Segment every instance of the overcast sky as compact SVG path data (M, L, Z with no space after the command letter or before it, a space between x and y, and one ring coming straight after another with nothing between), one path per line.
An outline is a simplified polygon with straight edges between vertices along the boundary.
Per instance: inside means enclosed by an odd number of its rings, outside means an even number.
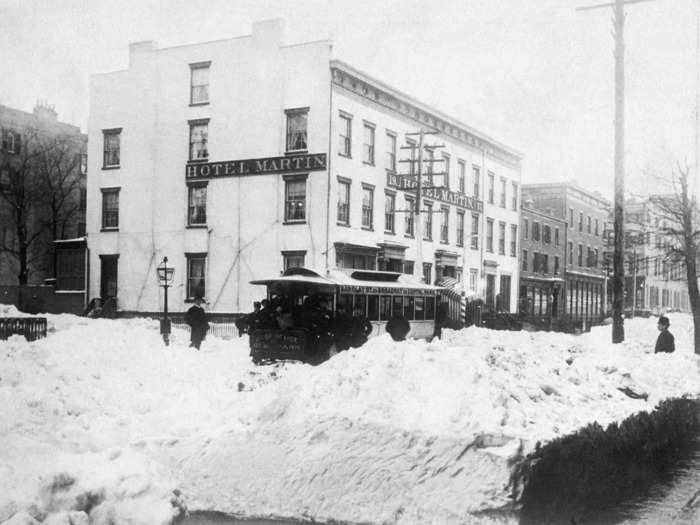
M577 12L575 7L603 3L603 0L263 0L111 0L0 0L0 104L30 111L38 99L45 99L55 106L61 120L86 127L88 111L88 78L90 74L127 68L129 41L156 40L161 47L250 34L252 21L278 17L285 21L287 43L331 38L334 42L334 56L524 152L523 182L536 182L575 179L587 188L599 190L612 200L614 111L612 9ZM698 0L656 0L627 6L626 39L627 95L627 187L640 188L640 173L652 164L669 166L672 159L694 163L696 79L696 22Z

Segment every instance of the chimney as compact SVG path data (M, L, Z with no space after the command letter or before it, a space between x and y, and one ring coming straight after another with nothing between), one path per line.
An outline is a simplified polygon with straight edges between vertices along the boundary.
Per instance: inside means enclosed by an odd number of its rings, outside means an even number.
M256 48L265 47L279 47L283 44L284 28L284 24L283 20L279 18L271 19L254 22L252 26L252 36L254 41L254 45Z
M46 100L38 100L33 110L33 114L42 121L57 122L57 113L55 109L54 105L49 105Z
M144 57L144 55L147 55L153 52L157 49L157 42L150 40L146 41L134 42L129 44L129 67L132 67Z

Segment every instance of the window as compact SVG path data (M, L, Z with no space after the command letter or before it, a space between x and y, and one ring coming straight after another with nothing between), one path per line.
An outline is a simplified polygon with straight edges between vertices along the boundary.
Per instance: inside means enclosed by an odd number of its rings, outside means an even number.
M590 246L587 247L586 258L586 266L588 267L592 267L593 265L593 251Z
M511 257L516 257L517 255L517 225L511 225L511 248L510 253Z
M470 243L471 249L475 249L475 250L479 248L479 214L472 214L471 233L471 239Z
M462 160L458 160L458 191L461 193L465 193L466 187L466 163Z
M385 232L395 233L395 194L391 193L385 193Z
M574 242L570 241L568 243L568 263L572 265L573 265L573 243Z
M119 167L120 163L120 140L121 128L116 129L103 130L103 168L110 168Z
M425 149L425 156L424 160L425 164L425 172L427 176L428 184L430 186L434 186L434 178L433 180L435 157L433 148L427 147Z
M208 159L208 119L198 120L189 121L190 131L190 153L189 160L204 160Z
M475 291L477 286L478 278L478 269L476 269L470 268L469 273L469 284L470 290L471 290Z
M203 63L192 64L190 65L191 71L191 91L190 104L205 104L209 102L209 76L210 62L201 62Z
M594 249L593 266L597 268L598 266L599 254L599 250L596 248Z
M415 200L411 198L406 197L405 201L406 203L405 224L405 235L412 237L414 236L414 222L415 204Z
M494 201L494 195L495 175L492 173L488 173L488 185L489 183L488 192L488 203L493 205Z
M549 225L544 225L543 228L543 240L545 244L550 244L551 242L551 229Z
M554 275L558 275L560 272L560 263L559 256L554 255Z
M87 192L86 188L80 188L79 205L79 209L83 214L86 210L87 200Z
M290 109L285 111L287 117L286 134L286 152L297 151L305 151L308 149L307 142L307 134L308 116L309 108L299 108L295 109Z
M338 200L337 221L339 224L348 225L350 224L350 181L345 179L338 179Z
M285 179L285 222L296 222L305 221L306 189L306 177L302 178L296 177L290 177Z
M579 213L578 227L578 231L580 232L583 232L583 213L581 210Z
M546 254L541 254L542 267L541 269L543 273L547 273L549 272L548 259L548 255Z
M186 301L193 301L196 296L206 297L205 296L206 289L205 282L206 253L186 253L187 263L187 270Z
M528 269L528 250L523 250L522 263L522 269L523 271L527 271Z
M81 154L80 155L80 167L79 172L82 176L87 174L87 154L83 153Z
M364 124L363 160L363 162L367 164L374 165L375 159L375 128L373 124L366 122Z
M574 228L574 213L573 208L569 208L569 220L568 227L572 229Z
M444 153L442 154L443 164L443 171L442 169L443 177L443 186L448 190L450 186L450 155Z
M347 157L351 157L352 122L352 116L341 111L340 116L340 123L339 146L339 154Z
M415 141L411 139L406 139L407 144L408 158L407 158L409 166L408 168L408 172L410 176L414 176L416 173L416 165L417 161L416 154L417 146Z
M513 211L517 211L518 207L518 183L516 182L512 182L512 209Z
M502 221L499 221L499 227L498 250L499 255L505 255L505 239L506 223Z
M448 243L449 218L449 207L441 207L441 214L440 237L440 241L443 243Z
M577 257L578 262L578 266L581 267L583 266L583 247L580 243L578 246L578 259Z
M119 225L119 196L120 188L110 188L108 189L102 189L102 229L118 229Z
M476 200L480 198L480 170L479 166L473 165L472 169L473 171L473 196Z
M559 235L559 229L560 228L556 227L555 228L554 242L555 246L559 246L560 242Z
M457 246L464 246L464 237L465 217L465 213L462 211L457 211L457 232L456 230L457 239L456 240Z
M523 236L526 241L529 237L529 219L525 218L523 220Z
M200 184L193 184L188 186L188 226L202 225L206 225L207 220L206 213L206 204L207 186Z
M424 234L424 240L432 240L432 214L433 204L426 202L425 205L426 211L425 209Z
M290 268L303 267L305 266L305 260L306 250L299 250L295 251L282 251L283 263L283 272Z
M598 236L599 234L599 219L596 218L595 221L595 235Z
M535 241L539 241L540 239L540 225L537 221L533 221L532 226L532 240Z
M502 208L506 208L506 199L507 201L506 188L507 184L505 178L501 177L500 180L500 205Z
M362 192L362 227L366 229L372 229L373 225L373 197L374 191L373 187L367 185L363 185Z
M494 250L493 244L494 224L494 220L490 218L487 218L486 244L486 250L492 254Z
M432 264L430 263L423 263L423 281L428 284L431 283L432 268Z
M387 131L386 137L387 139L387 148L386 169L393 172L396 172L396 164L397 142L396 135L392 132Z
M21 141L20 134L13 131L9 129L2 129L2 149L8 153L13 154L18 154L20 151L20 143Z
M587 232L588 234L592 233L592 220L591 216L587 216Z

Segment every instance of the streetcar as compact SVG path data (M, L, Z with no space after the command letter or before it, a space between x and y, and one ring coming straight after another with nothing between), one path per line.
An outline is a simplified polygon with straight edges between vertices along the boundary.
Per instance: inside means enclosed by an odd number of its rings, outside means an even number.
M264 322L252 322L249 329L249 336L251 356L255 364L283 360L295 360L317 364L329 358L336 350L333 321L340 310L350 314L360 311L372 324L371 337L385 334L387 321L396 314L401 314L409 322L410 328L409 336L413 338L428 338L433 333L437 299L443 287L424 284L410 275L394 272L353 269L337 269L321 272L308 268L294 267L288 269L280 276L267 279L252 280L251 284L266 286L268 314L258 314Z

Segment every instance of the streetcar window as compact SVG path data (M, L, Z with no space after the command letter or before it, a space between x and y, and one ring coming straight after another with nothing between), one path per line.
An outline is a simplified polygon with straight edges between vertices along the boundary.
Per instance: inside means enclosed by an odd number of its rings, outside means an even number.
M414 320L414 296L405 296L403 299L403 305L404 317L408 320Z
M354 295L354 299L353 312L355 308L359 308L364 315L367 315L367 295L363 294Z
M388 320L391 316L391 296L381 295L380 298L380 320Z
M370 321L374 321L379 320L379 296L375 295L369 295L368 298L368 312L367 316Z
M415 297L415 320L425 320L425 297Z
M426 298L425 317L426 320L433 320L435 317L435 299L434 295Z

